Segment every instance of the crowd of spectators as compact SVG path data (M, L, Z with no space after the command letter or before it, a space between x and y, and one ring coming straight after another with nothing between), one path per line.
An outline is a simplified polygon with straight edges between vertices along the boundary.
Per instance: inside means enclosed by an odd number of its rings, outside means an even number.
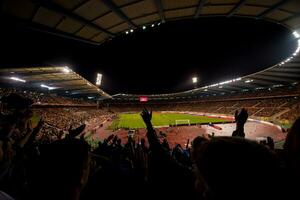
M298 108L297 106L299 102L298 97L278 97L276 98L242 100L230 100L232 99L224 100L220 100L216 99L213 101L189 102L181 102L165 104L159 103L149 103L154 110L159 111L188 111L219 114L232 115L236 109L246 108L250 116L259 117L271 117L281 112L286 110L286 112L290 114L285 114L277 116L278 118L293 121L299 116ZM110 106L110 109L116 112L133 111L137 111L141 109L143 105L138 106L134 103L130 104L124 104L120 103L119 105L113 104L115 105Z
M62 199L66 200L91 199L155 199L202 199L207 200L230 199L299 199L299 194L297 190L300 174L300 119L296 120L294 124L288 133L282 150L274 149L274 144L271 138L262 144L245 139L244 126L248 118L248 110L235 111L236 130L232 133L232 137L217 137L213 136L209 138L197 137L192 142L188 141L185 147L178 145L171 149L166 139L158 136L152 125L152 111L143 110L141 116L147 128L147 140L136 141L129 135L126 144L122 145L121 139L117 135L112 135L99 143L97 148L92 151L88 144L81 135L85 128L84 124L76 128L67 127L67 134L60 136L46 143L42 142L38 136L44 124L43 117L34 128L30 120L33 114L31 107L34 101L14 94L1 99L0 132L0 199ZM59 119L51 125L55 126Z
M92 102L85 99L73 98L58 96L54 94L51 94L47 92L43 93L34 91L26 90L21 90L13 88L0 88L0 97L5 96L12 93L21 95L21 96L32 99L34 102L34 104L41 104L48 105L46 104L57 105L55 104L64 105L94 105L96 104Z
M245 91L241 91L232 93L227 93L223 95L217 94L213 96L204 95L203 97L194 97L176 100L177 98L168 100L154 101L156 100L151 101L151 96L148 104L155 110L160 111L190 111L208 113L218 114L233 115L235 109L247 108L248 112L251 117L255 117L272 118L272 120L286 120L292 122L299 116L300 116L296 105L299 103L299 86L295 85L296 86L286 86ZM131 111L139 111L143 106L141 103L138 107L138 103L133 101L125 101L123 102L118 100L114 102L108 102L110 109L116 112Z
M270 90L266 89L232 94L224 96L208 97L198 101L190 100L189 102L183 101L168 103L163 103L157 102L152 104L151 106L155 110L191 111L209 113L214 113L230 115L234 114L234 110L243 108L247 108L249 115L255 117L259 117L270 118L274 116L279 120L287 120L292 122L299 116L298 107L299 100L298 98L299 92L297 87L284 87L282 88L274 88ZM0 97L12 93L16 93L25 97L33 100L34 104L49 105L92 105L96 106L96 104L82 99L63 97L50 94L46 94L37 92L13 89L11 88L0 88ZM77 123L82 120L74 116L74 119L69 120L69 116L73 115L72 109L69 113L64 109L48 109L44 117L48 116L51 125L51 119L55 119L51 116L61 113L57 117L59 121L56 126L63 130L67 125L71 125L73 120ZM137 111L141 109L141 106L136 106L136 103L134 103L124 105L123 103L118 104L113 104L110 109L115 112L132 111ZM282 113L282 115L280 111L286 111Z

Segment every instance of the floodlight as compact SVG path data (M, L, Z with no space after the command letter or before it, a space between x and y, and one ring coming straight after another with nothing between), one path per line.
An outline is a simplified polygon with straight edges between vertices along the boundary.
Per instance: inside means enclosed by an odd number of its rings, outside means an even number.
M141 27L143 28L144 31L146 28L146 26Z
M98 73L97 72L96 85L99 86L101 85L102 78L102 74Z
M131 34L134 30L132 29L130 29Z
M193 77L192 80L193 83L197 83L198 82L198 78L197 77Z
M295 38L300 38L300 34L296 31L294 31L293 34Z
M46 89L51 90L56 89L56 87L46 86L48 85L43 84L39 85L44 88L48 88Z
M19 77L10 77L11 80L13 80L21 82L26 82L26 80L18 78Z
M68 66L64 67L62 71L65 73L70 73L72 71L67 67Z
M127 34L129 34L129 31L124 32Z

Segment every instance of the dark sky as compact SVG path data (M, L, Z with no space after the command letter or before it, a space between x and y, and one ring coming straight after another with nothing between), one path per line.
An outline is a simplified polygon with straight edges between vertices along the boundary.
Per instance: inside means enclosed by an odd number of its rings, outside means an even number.
M69 65L72 69L91 81L95 82L95 73L99 72L103 74L102 88L110 94L123 93L133 93L142 94L175 92L193 88L191 81L192 76L198 76L200 80L199 86L210 84L249 74L273 65L290 55L295 49L296 45L293 41L291 32L279 25L259 20L240 18L209 18L194 20L171 21L153 28L149 27L145 30L140 30L128 35L124 34L113 39L99 46L95 46L32 31L9 28L1 32L0 46L1 54L0 64L2 68L20 66L63 65Z

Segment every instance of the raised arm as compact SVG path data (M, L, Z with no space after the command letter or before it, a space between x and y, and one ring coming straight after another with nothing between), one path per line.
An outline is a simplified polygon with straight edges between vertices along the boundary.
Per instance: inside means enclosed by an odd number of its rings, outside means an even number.
M244 128L244 126L248 118L248 113L246 109L244 108L243 107L240 113L238 113L238 109L235 113L236 128L235 132L234 130L232 136L245 137Z
M152 116L152 110L148 111L145 107L144 109L141 113L141 116L147 128L147 136L150 148L157 148L161 146L159 140L153 127L151 122Z

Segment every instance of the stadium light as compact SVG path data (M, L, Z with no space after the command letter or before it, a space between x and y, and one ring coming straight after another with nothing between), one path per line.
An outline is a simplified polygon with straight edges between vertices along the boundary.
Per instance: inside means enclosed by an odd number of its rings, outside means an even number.
M72 71L66 66L65 66L62 71L65 73L70 73Z
M249 83L254 81L252 80L251 78L250 80L246 80L245 83Z
M48 90L52 90L56 89L56 87L46 86L48 85L41 84L40 86L44 88L47 88Z
M132 29L130 29L131 34L133 32L135 31Z
M141 27L143 28L144 31L146 28L146 26Z
M154 27L154 24L152 24L151 27Z
M194 84L198 82L198 78L197 77L193 77L192 80L192 81Z
M102 74L98 73L97 72L96 85L99 86L100 86L102 81Z
M300 38L300 34L296 31L294 31L293 34L295 38Z
M127 34L129 34L129 31L124 32Z
M26 81L26 80L18 78L19 77L10 77L10 79L16 81L25 83Z
M159 26L162 24L159 22L158 25Z

